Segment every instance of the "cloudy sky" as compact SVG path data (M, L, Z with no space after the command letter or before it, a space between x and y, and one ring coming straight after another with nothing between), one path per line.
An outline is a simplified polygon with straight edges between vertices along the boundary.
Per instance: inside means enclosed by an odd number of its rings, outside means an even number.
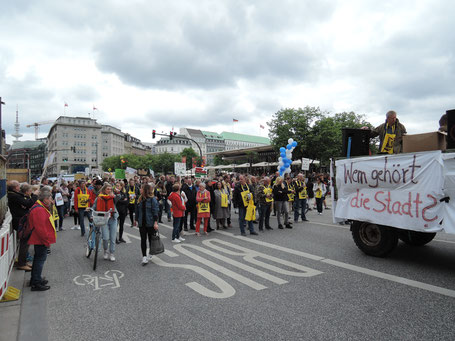
M411 134L437 130L439 117L448 109L455 108L455 2L451 0L374 1L364 0L280 0L241 0L95 1L15 0L2 3L0 39L0 95L6 104L2 109L2 124L7 133L7 142L11 142L16 108L18 104L23 139L34 139L34 131L25 124L55 119L64 114L64 102L68 103L66 116L88 116L96 106L95 117L101 123L114 125L146 142L152 142L151 129L167 132L173 128L192 127L221 132L226 130L267 136L267 129L260 130L280 108L314 106L332 112L352 111L365 115L374 126L383 123L386 111L394 109ZM43 125L40 130L40 137L47 135L50 125ZM232 118L240 120L233 128Z

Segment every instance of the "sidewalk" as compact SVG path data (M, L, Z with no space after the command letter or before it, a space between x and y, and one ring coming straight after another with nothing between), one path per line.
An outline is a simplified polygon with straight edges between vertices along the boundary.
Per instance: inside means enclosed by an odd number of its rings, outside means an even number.
M23 293L25 281L25 271L13 269L9 282L9 286L11 286L22 291L19 300L15 301L8 302L4 302L0 303L0 341L16 341L18 337L19 326L20 322L21 306L23 297Z

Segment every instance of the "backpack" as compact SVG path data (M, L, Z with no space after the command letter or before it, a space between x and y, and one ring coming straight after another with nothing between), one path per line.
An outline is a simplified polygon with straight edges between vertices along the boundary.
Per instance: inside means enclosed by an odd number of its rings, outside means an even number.
M29 222L29 216L32 210L33 210L38 207L43 207L40 205L35 205L22 217L21 217L17 228L18 238L25 241L28 241L34 229L35 228L30 229Z

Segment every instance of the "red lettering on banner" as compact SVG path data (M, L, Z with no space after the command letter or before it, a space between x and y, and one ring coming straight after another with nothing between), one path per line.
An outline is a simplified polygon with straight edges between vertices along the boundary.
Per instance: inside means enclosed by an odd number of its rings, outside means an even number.
M360 199L359 196L359 191L357 188L357 193L355 197L351 199L350 205L352 206L350 207L361 208L366 208L364 209L369 210L371 209L367 206L365 205L371 200L368 198L363 198L364 194L360 194Z
M437 215L434 217L430 219L425 216L426 211L436 206L438 202L436 198L433 196L428 194L427 197L428 198L433 200L433 204L430 205L423 208L422 213L422 217L425 221L430 222L431 222L437 219L438 217Z
M2 237L1 242L1 253L0 255L3 256L4 254L4 239L6 238Z
M398 201L397 201L393 203L392 208L392 212L393 214L397 214L402 215L401 210L402 206L400 202Z
M380 194L384 194L384 192L383 191L379 191L375 194L374 198L376 201L377 202L383 205L383 208L380 210L379 210L375 208L373 208L374 211L380 213L384 212L388 206L383 203L383 202L378 199L378 195Z
M411 192L409 192L408 197L408 201L402 205L401 210L404 215L408 215L412 218L413 217L411 209L412 207L412 199Z
M420 204L424 203L420 200L420 195L418 192L416 195L416 199L412 202L415 203L416 207L415 209L416 213L416 218L419 218L419 204Z

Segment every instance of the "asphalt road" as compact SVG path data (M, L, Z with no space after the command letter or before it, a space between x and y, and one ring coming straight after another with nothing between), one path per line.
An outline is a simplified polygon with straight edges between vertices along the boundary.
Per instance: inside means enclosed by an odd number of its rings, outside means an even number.
M331 221L331 211L325 211L321 217L312 211L307 215L311 222L294 224L293 229L267 231L257 236L240 237L237 220L233 218L234 228L200 237L188 234L184 243L176 245L170 242L171 222L160 226L167 253L154 257L154 262L142 267L138 228L125 227L128 243L117 245L116 262L105 261L100 254L98 270L92 271L93 255L89 260L84 256L85 244L78 230L70 230L72 218L65 218L66 231L61 231L43 270L52 288L47 293L24 290L23 297L19 340L263 340L455 340L455 237L442 234L425 247L414 248L401 243L389 257L384 259L369 257L356 248L347 226L334 225ZM272 217L272 226L276 228L276 220Z

